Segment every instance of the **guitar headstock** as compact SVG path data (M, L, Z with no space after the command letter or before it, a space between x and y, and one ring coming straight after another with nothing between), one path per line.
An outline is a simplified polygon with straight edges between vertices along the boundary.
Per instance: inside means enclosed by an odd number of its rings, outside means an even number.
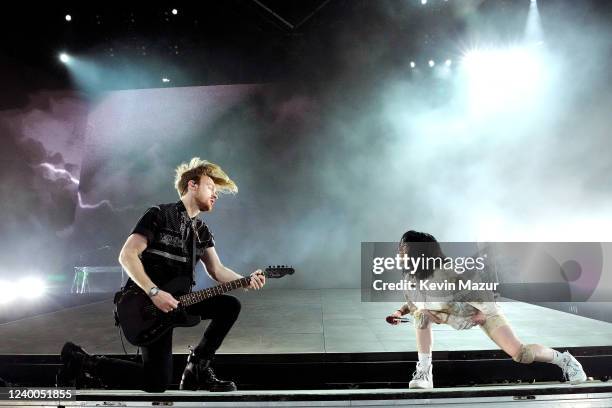
M278 265L276 266L269 266L265 268L264 273L267 278L280 278L285 276L286 275L291 275L295 272L294 268L289 266L283 265Z

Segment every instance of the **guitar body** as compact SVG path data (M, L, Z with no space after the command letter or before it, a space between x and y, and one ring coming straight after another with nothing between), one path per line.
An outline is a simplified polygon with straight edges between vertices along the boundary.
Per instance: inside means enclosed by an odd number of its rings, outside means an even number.
M146 293L138 287L134 286L123 291L119 297L116 306L117 317L122 330L127 340L135 346L147 346L159 339L164 334L176 327L191 327L197 325L202 319L198 316L189 315L181 305L174 311L165 313L157 308ZM159 288L170 293L176 298L189 292L190 278L180 277L172 280Z
M197 325L201 320L200 316L189 315L185 308L198 303L206 299L243 287L248 287L251 277L246 277L195 292L190 292L191 284L191 279L187 277L177 277L159 288L171 294L179 301L179 307L172 312L164 313L155 306L147 294L135 285L117 293L115 297L116 309L116 319L128 341L135 346L147 346L154 342L174 327L189 327ZM267 278L280 278L294 273L294 268L284 266L268 267L262 273Z

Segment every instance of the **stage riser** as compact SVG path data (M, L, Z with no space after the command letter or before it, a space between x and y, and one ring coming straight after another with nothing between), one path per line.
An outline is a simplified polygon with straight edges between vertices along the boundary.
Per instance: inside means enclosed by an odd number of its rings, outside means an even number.
M217 375L221 378L230 378L240 384L240 389L306 389L406 387L416 364L416 353L357 353L334 355L327 354L319 355L219 355L215 361ZM536 363L529 365L518 364L509 359L500 359L497 352L476 351L463 353L462 359L443 359L434 357L434 378L436 386L443 387L483 384L560 381L562 377L560 369L550 364ZM32 355L28 356L0 356L0 376L10 381L29 386L52 386L59 363L59 356ZM578 356L589 376L603 380L612 377L612 354L601 354L601 350L576 349L571 351ZM174 385L178 385L186 360L186 355L174 355ZM112 356L122 358L126 356Z

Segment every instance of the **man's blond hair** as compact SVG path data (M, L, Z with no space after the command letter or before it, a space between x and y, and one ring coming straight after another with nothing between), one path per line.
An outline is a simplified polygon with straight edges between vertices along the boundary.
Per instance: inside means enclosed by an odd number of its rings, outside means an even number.
M202 175L206 175L212 179L220 193L238 193L238 186L229 177L217 164L201 159L198 157L194 157L187 163L182 163L176 168L175 187L180 197L187 193L189 181L193 180L198 184Z

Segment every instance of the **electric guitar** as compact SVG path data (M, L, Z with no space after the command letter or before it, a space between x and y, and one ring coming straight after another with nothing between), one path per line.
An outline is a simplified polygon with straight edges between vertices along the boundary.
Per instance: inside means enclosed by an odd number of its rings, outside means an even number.
M178 277L171 280L159 288L174 296L179 302L178 308L168 313L163 312L155 306L149 296L137 286L126 288L115 295L115 316L116 322L121 328L127 340L135 346L146 346L156 341L169 330L175 327L191 327L197 325L201 320L200 316L190 315L186 308L210 298L240 288L249 287L251 276L242 278L212 287L193 292L189 292L191 281L190 277ZM266 278L280 278L294 273L294 268L285 266L269 266L262 272Z

